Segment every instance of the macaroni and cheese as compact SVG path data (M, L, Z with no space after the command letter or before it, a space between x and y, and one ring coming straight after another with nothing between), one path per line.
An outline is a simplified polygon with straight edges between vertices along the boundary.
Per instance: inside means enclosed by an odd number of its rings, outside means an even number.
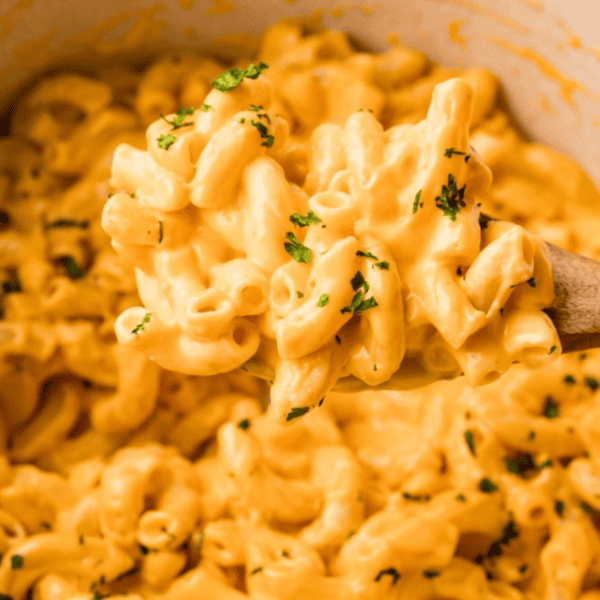
M555 332L539 309L551 301L552 277L540 238L577 253L600 259L600 244L590 233L600 222L597 191L576 165L549 148L523 140L499 104L496 77L481 69L443 70L418 52L398 47L380 55L355 52L342 33L303 34L285 23L267 30L253 68L239 64L239 85L227 93L212 88L226 66L192 53L170 53L143 69L98 67L96 74L56 73L44 78L20 99L10 121L11 134L0 140L0 273L2 277L0 336L0 598L4 600L190 599L257 600L337 599L596 600L600 598L600 453L598 425L600 352L561 355ZM329 392L323 405L305 411L340 376L353 375L375 386L409 360L416 385L430 373L461 377L406 391ZM274 388L235 369L258 351L260 360L277 368ZM480 229L479 210L501 219ZM515 360L542 364L536 368L517 364L493 382Z

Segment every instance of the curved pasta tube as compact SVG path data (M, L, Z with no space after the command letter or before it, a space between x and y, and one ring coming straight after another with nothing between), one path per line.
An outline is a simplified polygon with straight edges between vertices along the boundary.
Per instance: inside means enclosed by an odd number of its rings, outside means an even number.
M201 592L211 598L219 598L219 600L242 600L247 599L247 595L229 586L208 570L205 565L189 571L175 580L166 592L156 596L161 600L196 600Z
M217 437L220 451L219 455L227 472L233 473L237 490L229 500L230 508L238 513L242 511L247 514L250 507L261 506L260 512L264 518L270 521L292 523L301 523L314 518L320 510L321 500L316 488L311 482L300 479L285 479L271 471L262 459L258 441L248 432L241 430L231 422L220 427Z
M119 108L108 108L96 115L87 119L84 123L76 128L67 140L55 140L47 144L44 149L45 166L50 172L72 176L81 174L89 168L97 157L97 146L108 143L124 131L136 129L138 124L137 117L132 112Z
M370 293L377 301L377 306L362 313L358 330L356 347L350 357L347 365L348 371L369 385L377 385L388 380L399 367L404 357L405 349L404 310L401 288L401 283L396 266L390 254L383 245L375 243L366 245L367 250L378 257L382 261L388 264L388 269L377 268L371 259L364 259L360 265L366 274L366 279L370 287Z
M131 569L134 564L133 558L123 551L99 538L87 537L82 545L77 536L59 533L46 533L31 536L25 541L11 549L12 553L5 555L0 566L0 588L14 597L22 597L39 577L49 573L60 574L71 576L75 575L89 586L102 575L108 581ZM11 555L21 555L23 566L19 569L11 568Z
M79 418L81 409L80 397L81 391L80 386L73 382L57 380L44 389L42 406L37 412L33 421L13 434L10 454L13 460L20 461L33 461L62 442Z
M507 481L506 490L506 504L507 508L514 516L514 520L518 526L526 528L546 527L553 517L554 507L551 498L545 490L539 488L535 488L531 485L525 485L511 478L510 484Z
M346 169L347 165L345 135L344 129L338 125L325 123L315 128L311 137L311 153L309 169L305 179L304 190L310 195L327 190L335 174Z
M315 449L312 460L312 481L323 490L323 508L320 515L301 531L299 538L326 556L331 556L345 541L350 533L358 529L364 518L364 503L359 500L359 491L362 487L363 481L361 466L351 451L346 446L325 446Z
M286 180L282 167L274 160L266 156L258 156L242 172L241 187L238 203L245 215L244 224L244 248L247 258L270 275L275 271L278 266L287 261L289 257L285 250L283 242L286 233L292 227L289 218L295 212L305 214L307 206L306 198L299 194L295 194Z
M546 577L547 592L555 597L576 600L579 596L583 578L591 562L592 548L588 534L583 523L579 522L562 523L554 532L550 540L542 549L540 558L541 566Z
M358 241L352 236L339 241L325 254L314 258L314 266L308 284L311 295L305 294L304 303L277 323L277 348L280 356L284 359L298 358L316 351L332 339L340 328L352 317L352 311L341 313L342 309L350 305L355 292L352 287L351 280L355 273L358 262L356 253L359 249ZM323 293L329 296L328 304L322 306L317 305Z
M218 135L213 136L204 147L196 164L196 173L190 184L190 201L196 206L203 208L221 208L234 202L236 190L240 183L243 171L253 160L265 152L258 129L250 124L258 119L257 113L246 111L237 114L235 118L221 128ZM274 140L273 147L274 151L285 142L288 130L287 122L273 115L268 129Z
M28 532L19 520L13 515L7 511L1 510L0 513L0 551L2 555L6 554L10 547L17 544L28 536Z
M299 263L295 261L291 261L282 265L275 270L271 276L269 292L269 307L275 317L284 317L301 306L311 272L310 266L304 263Z
M117 188L123 188L136 191L148 205L167 212L180 210L188 204L189 200L188 189L182 176L167 170L156 162L149 154L128 144L124 143L115 148L112 166L110 184Z
M122 346L117 344L111 348L117 365L119 382L116 393L103 400L97 401L91 407L90 416L93 427L106 434L116 434L135 429L148 418L155 408L158 395L159 381L159 366L149 361L145 354L127 346Z
M160 323L156 318L145 325L144 331L139 334L131 333L147 314L143 308L132 308L123 312L118 318L115 324L115 330L119 343L126 344L143 351L153 361L165 368L190 375L212 375L229 371L240 366L255 354L259 345L259 334L256 326L244 318L234 318L225 336L212 340L198 340L182 332L178 326Z
M164 588L177 578L180 573L184 570L187 561L187 557L185 553L181 551L160 551L148 553L144 558L140 573L141 579L153 588Z
M496 223L490 222L482 234L484 246L469 268L462 281L462 285L466 292L468 299L475 309L485 312L487 319L505 305L513 290L517 285L526 281L534 274L534 241L520 226L514 226L510 228L498 227Z
M410 516L396 510L383 510L368 518L361 526L357 533L346 542L331 564L330 569L334 575L356 575L367 579L371 574L387 568L392 564L400 571L417 569L421 565L426 564L439 567L446 565L450 562L454 554L459 535L458 527L441 519L434 519L425 514Z
M232 566L241 565L246 562L246 550L243 535L243 528L240 527L237 522L231 519L220 519L206 524L204 531L205 536L202 548L202 553L205 558L213 561L220 566Z
M167 114L174 112L178 107L177 97L182 86L186 81L191 70L202 68L205 64L206 60L192 52L179 52L168 54L150 66L144 73L140 79L135 102L136 109L141 116L143 123L147 125L155 120L160 113Z
M103 316L110 313L110 307L111 299L101 287L90 282L75 283L67 277L53 277L49 282L47 287L41 298L42 310L47 314L56 317L86 317Z

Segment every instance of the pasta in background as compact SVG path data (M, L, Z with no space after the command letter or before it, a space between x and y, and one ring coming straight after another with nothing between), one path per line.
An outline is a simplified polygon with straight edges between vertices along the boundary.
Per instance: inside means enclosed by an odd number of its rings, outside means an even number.
M253 330L276 332L276 321L287 319L300 307L297 288L310 298L309 283L328 256L352 256L350 274L368 274L369 293L392 306L404 284L382 232L372 235L367 213L357 247L346 231L357 219L347 191L354 186L362 195L373 166L408 159L416 143L404 137L424 119L436 85L459 76L474 87L470 141L494 176L481 210L516 223L491 222L482 232L471 261L453 265L462 294L484 318L504 312L506 353L523 359L545 334L535 316L548 288L536 236L580 254L600 259L600 247L591 232L599 195L579 167L548 148L522 140L497 102L498 81L482 69L448 70L431 64L421 53L398 47L378 56L353 51L344 35L330 31L304 37L291 25L278 25L265 32L260 57L271 66L244 89L246 106L263 103L270 78L280 78L269 109L275 141L267 156L248 156L239 203L253 217L242 224L252 252L243 257L236 212L203 205L202 237L193 229L194 211L181 203L182 187L214 126L232 127L233 144L258 131L210 121L199 144L182 130L160 163L145 151L144 127L155 137L170 134L170 125L154 123L157 113L171 115L180 107L201 105L223 66L192 54L168 54L144 70L100 68L96 77L74 73L49 76L22 98L11 120L11 135L0 140L0 273L2 277L0 336L0 598L18 600L220 598L227 600L333 599L596 600L600 597L600 540L599 351L568 355L534 369L517 364L496 381L471 389L464 377L405 392L328 393L323 405L282 427L267 402L267 386L242 371L203 376L178 373L179 358L171 353L173 371L161 368L137 349L117 344L114 330L119 314L133 309L143 335L171 345L181 339L166 326L170 319L189 319L190 328L252 339ZM433 336L423 308L403 298L412 326L403 319L383 323L371 308L341 328L340 337L356 335L362 344L346 367L368 380L371 357L391 366L401 353L379 356L388 336L406 332L404 353L425 347L426 368L443 372L459 368L481 377L497 366L498 350L487 342L493 323L455 349L440 332ZM136 214L135 227L121 230L116 253L101 227L113 151L137 159L120 177L154 182L161 193L149 207L142 191L117 192L108 204ZM292 229L321 258L313 266L289 260L282 243L266 233L290 231L289 214L310 210L329 225ZM381 155L356 154L353 179L343 175L344 127L349 118L354 136L379 135ZM155 300L148 312L169 315L161 332L139 307L138 284ZM315 361L345 362L335 338L316 352ZM280 367L280 381L302 383L304 365ZM168 277L169 293L145 274L156 264ZM358 248L390 263L389 271L374 268L368 256L351 255ZM192 292L195 310L187 312L171 299ZM400 127L396 139L382 140L375 118L386 128ZM160 236L170 253L148 259ZM204 204L214 197L208 180L196 200ZM223 203L239 191L226 185L215 198ZM222 93L222 111L239 112L230 96ZM501 274L491 268L500 255L512 266ZM266 187L273 198L259 203L255 191ZM182 345L181 358L189 361L193 345ZM536 287L514 283L536 275ZM462 155L441 159L465 165ZM203 115L214 118L217 103ZM273 317L262 317L268 302Z

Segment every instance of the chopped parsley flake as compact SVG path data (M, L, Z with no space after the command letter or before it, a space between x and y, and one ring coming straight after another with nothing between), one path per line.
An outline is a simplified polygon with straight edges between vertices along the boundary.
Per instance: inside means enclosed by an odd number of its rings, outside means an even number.
M439 571L430 570L427 570L423 571L423 576L430 579L433 578L437 577L441 574L440 573Z
M497 490L497 486L489 479L488 478L484 478L480 480L479 485L479 490L484 493L492 493Z
M548 396L545 401L543 411L543 415L547 418L552 419L558 417L558 404L551 398L553 397Z
M59 218L54 221L45 224L44 227L46 230L54 228L71 228L88 229L89 225L89 220L81 221L77 221L73 219L67 218Z
M298 240L292 232L287 232L286 237L288 241L283 243L286 251L296 262L303 263L309 263L312 255L312 251Z
M336 342L341 345L342 341L339 335L336 335L335 338Z
M246 119L244 118L240 118L239 121L242 124L244 124Z
M379 261L374 264L374 267L376 267L383 270L389 270L389 262L387 261Z
M569 384L575 384L576 382L574 375L568 374L563 378L564 383Z
M309 407L292 407L291 411L288 413L286 417L286 421L290 421L296 418L300 417L309 411Z
M420 502L426 502L430 500L431 498L430 494L412 494L408 492L403 492L403 495L402 493L403 498L409 501Z
M322 307L326 306L329 302L329 294L321 294L317 302L317 307Z
M373 259L378 261L378 257L369 252L361 251L363 250L359 250L356 252L356 256L360 256Z
M367 299L363 299L364 293L362 289L356 292L350 305L341 309L341 313L351 312L356 315L370 308L378 307L378 304L375 298L371 297Z
M523 563L518 567L518 571L522 574L526 572L528 568L528 564L527 563Z
M537 469L541 470L545 468L549 468L553 466L553 462L551 459L547 459L538 465Z
M299 289L298 291L297 289L296 294L298 298L303 298L304 296L303 291L302 293Z
M508 470L513 473L523 476L529 471L536 470L536 466L532 456L528 454L524 454L516 457L509 458L505 458L506 465Z
M212 106L204 103L200 108L201 111L204 112L208 112L208 111L211 107Z
M9 595L0 593L0 600L13 600L13 597Z
M464 433L464 438L467 445L472 455L475 456L475 449L474 444L473 435L472 431L468 430L467 429Z
M11 568L14 569L19 569L23 567L24 558L20 555L12 555L11 558Z
M466 156L467 154L466 152L455 150L457 149L451 148L447 148L444 153L444 156L450 158L454 155L459 155Z
M79 545L84 545L85 540L83 535L79 535L78 541Z
M297 213L293 213L289 218L289 219L294 225L298 225L300 227L306 227L312 224L319 224L322 220L310 209L306 217Z
M465 495L461 493L460 493L454 498L458 501L462 502L466 502L466 500L467 500Z
M261 566L260 566L258 567L257 567L250 572L250 575L254 575L259 573L263 571L265 569Z
M422 189L417 192L413 203L412 210L413 214L417 212L420 203L420 199L422 191Z
M158 147L161 149L167 150L178 140L175 136L171 134L165 135L161 133L157 139L158 143Z
M175 118L171 121L166 118L163 114L160 114L160 117L165 121L172 126L173 129L177 129L181 127L188 126L194 124L194 122L185 122L185 117L194 113L195 108L188 108L186 109L178 109L175 113Z
M11 274L11 278L7 280L2 283L2 289L4 294L15 293L20 292L22 288L21 287L21 283L16 272Z
M272 147L274 142L274 137L268 133L268 128L264 124L259 121L256 121L252 119L251 123L258 131L261 137L264 141L261 144L261 146Z
M565 505L563 501L559 500L555 500L554 507L554 509L556 513L559 517L562 517L564 510Z
M556 351L557 347L556 345L553 345L550 349L548 353L549 354L551 354Z
M535 288L536 286L536 282L534 277L530 277L526 282L530 287Z
M132 329L131 333L137 335L139 331L144 330L145 330L145 324L149 322L151 317L152 313L146 313L139 324L138 324Z
M245 77L256 79L269 66L265 63L261 62L257 65L251 64L245 69L234 68L228 69L216 77L214 81L212 81L212 87L222 92L230 91L239 85Z
M395 568L391 567L390 568L382 570L377 575L374 580L375 582L379 582L384 575L389 575L393 578L392 585L396 584L399 579L400 579L401 575Z
M519 533L515 526L515 524L513 521L509 521L503 530L502 536L497 540L491 544L487 552L487 558L493 558L501 555L503 551L502 548L503 545L507 545L512 539L519 537Z
M590 390L595 391L597 390L599 385L597 380L593 377L589 375L585 377L585 383Z
M256 106L258 105L251 104L251 108L248 110L254 111L252 112L257 112L263 109L264 107L261 105Z
M464 199L466 185L463 185L461 189L457 187L455 178L452 174L448 174L448 185L442 185L441 196L436 196L435 200L436 206L442 210L444 215L449 217L451 221L456 221L457 215L461 208L466 206Z
M361 272L357 271L353 278L352 278L350 282L354 291L355 291L362 287L364 288L365 292L368 292L369 286Z
M72 256L63 256L58 261L66 270L69 275L72 279L77 279L83 277L84 274Z
M250 426L250 420L248 419L243 419L238 422L237 427L243 430L247 430Z
M163 221L161 220L158 221L159 225L158 238L158 243L161 244L163 240Z

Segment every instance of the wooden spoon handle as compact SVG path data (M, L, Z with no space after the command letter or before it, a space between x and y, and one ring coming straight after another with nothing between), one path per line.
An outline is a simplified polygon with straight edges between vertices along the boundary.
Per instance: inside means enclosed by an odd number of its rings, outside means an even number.
M554 275L554 285L555 297L552 307L546 310L556 327L562 343L564 352L596 347L600 347L600 262L565 250L547 243Z

